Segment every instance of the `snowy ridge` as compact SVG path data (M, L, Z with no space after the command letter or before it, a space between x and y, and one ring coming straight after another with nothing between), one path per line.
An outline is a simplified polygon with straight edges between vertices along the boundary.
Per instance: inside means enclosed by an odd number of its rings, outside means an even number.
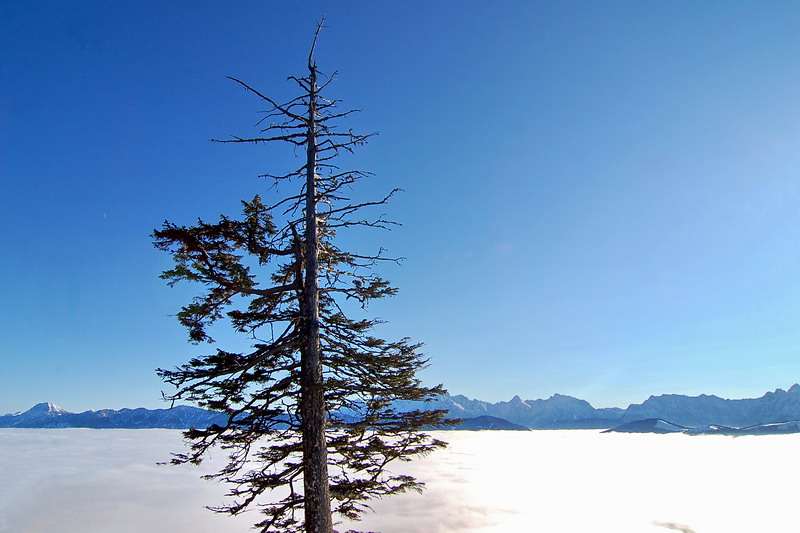
M617 427L604 431L604 433L612 432L633 433L681 433L686 432L689 428L677 425L662 419L654 419L650 419L638 420L625 423Z
M800 420L792 420L783 422L762 424L739 428L735 427L717 426L716 425L691 428L686 431L687 434L696 435L704 435L713 434L739 436L748 435L774 435L800 433Z
M690 435L709 435L713 434L734 436L755 435L772 435L800 433L800 420L796 420L778 423L761 424L742 428L717 425L708 425L689 428L677 425L661 419L646 419L625 423L615 428L604 431L604 433L614 432L629 433L682 433Z

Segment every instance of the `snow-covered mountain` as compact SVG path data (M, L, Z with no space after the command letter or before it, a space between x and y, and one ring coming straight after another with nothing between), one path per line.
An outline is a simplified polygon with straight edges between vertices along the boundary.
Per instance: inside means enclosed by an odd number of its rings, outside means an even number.
M42 419L54 419L68 412L49 401L44 403L39 403L27 411L12 416L17 416L20 422L27 421L32 421Z
M453 429L462 430L469 430L473 431L478 430L504 430L527 431L530 429L521 425L514 424L504 419L486 415L476 417L463 419L461 423Z

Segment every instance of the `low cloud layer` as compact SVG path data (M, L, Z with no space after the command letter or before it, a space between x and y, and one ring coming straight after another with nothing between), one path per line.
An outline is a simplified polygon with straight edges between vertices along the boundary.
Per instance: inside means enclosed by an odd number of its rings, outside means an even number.
M660 533L675 525L697 533L728 533L783 530L794 525L795 494L785 481L800 477L800 464L792 458L800 443L800 435L732 438L671 435L600 434L593 431L542 431L534 432L450 432L443 436L452 446L398 470L418 475L429 487L422 495L408 494L376 502L362 524L341 524L341 531L353 527L386 533L466 533L536 531L561 532ZM200 475L221 464L222 452L203 468L155 466L183 446L177 430L29 430L5 429L0 431L0 532L57 533L171 533L178 531L245 533L259 517L252 513L234 518L213 514L202 506L221 503L225 487L198 479Z

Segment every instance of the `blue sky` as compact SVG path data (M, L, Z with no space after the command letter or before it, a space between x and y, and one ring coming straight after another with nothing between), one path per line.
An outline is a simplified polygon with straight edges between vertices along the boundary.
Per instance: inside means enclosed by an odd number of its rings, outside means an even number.
M352 120L353 128L381 133L358 154L358 166L377 175L361 192L368 197L398 186L406 190L386 211L404 227L393 231L348 236L347 243L364 251L382 245L408 261L381 271L402 290L397 297L372 305L371 312L389 321L381 333L423 341L432 364L422 375L427 384L444 383L451 392L491 400L546 397L556 392L582 397L596 406L624 406L658 393L711 393L726 397L753 396L800 381L800 43L800 6L790 2L458 2L235 2L75 2L7 2L0 5L0 274L2 287L0 413L22 410L39 401L53 401L70 410L162 405L155 368L177 365L207 347L192 347L172 315L194 293L191 286L169 289L158 277L170 258L151 247L149 233L165 219L181 223L237 211L239 201L269 187L255 176L291 164L292 152L270 148L213 144L208 139L251 134L261 104L224 77L233 75L279 98L292 95L286 76L301 73L316 19L325 13L330 27L321 35L317 58L323 71L339 71L332 94L365 111Z

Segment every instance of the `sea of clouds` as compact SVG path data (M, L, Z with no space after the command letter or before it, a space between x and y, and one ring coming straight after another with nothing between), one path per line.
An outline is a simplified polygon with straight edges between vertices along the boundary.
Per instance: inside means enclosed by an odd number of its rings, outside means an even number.
M594 430L513 432L436 432L451 444L448 449L395 469L426 480L428 490L380 500L360 524L340 524L341 532L352 527L386 533L572 532L657 533L740 533L756 531L792 531L800 527L796 511L797 481L800 477L800 435L746 437L627 434L602 434ZM200 467L155 465L183 447L178 430L0 429L0 533L173 533L179 531L245 533L259 517L252 513L233 518L203 509L223 502L225 487L198 478L221 465L225 455L220 452Z

